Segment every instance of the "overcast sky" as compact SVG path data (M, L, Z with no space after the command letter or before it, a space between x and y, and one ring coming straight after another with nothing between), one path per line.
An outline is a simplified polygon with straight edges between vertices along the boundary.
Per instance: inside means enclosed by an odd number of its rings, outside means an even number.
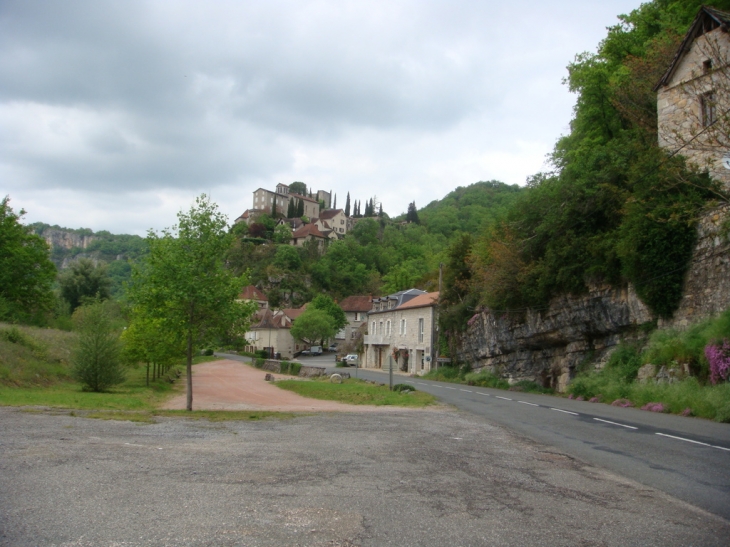
M343 208L347 192L360 201L375 196L392 217L404 211L413 199L419 208L461 186L489 179L523 185L526 177L546 168L545 159L559 136L567 132L575 98L561 82L577 52L594 51L618 15L639 7L639 0L400 1L103 1L0 0L0 195L10 195L14 209L27 209L26 221L140 234L175 224L177 211L188 208L196 195L208 192L232 221L252 204L252 192L259 187L273 189L278 182L302 181L315 189L332 190Z

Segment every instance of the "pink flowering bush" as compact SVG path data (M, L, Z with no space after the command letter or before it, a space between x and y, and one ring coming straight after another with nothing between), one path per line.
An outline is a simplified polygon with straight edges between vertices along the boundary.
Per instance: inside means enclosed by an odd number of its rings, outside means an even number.
M600 395L598 396L590 397L589 402L593 403L597 403L601 402L601 397Z
M634 403L627 399L623 398L622 399L618 399L612 402L610 406L615 406L624 408L633 407L635 406Z
M710 344L705 347L705 355L708 361L710 368L710 380L712 384L716 384L722 381L726 381L730 380L730 340L724 339L722 345L716 344Z
M641 407L641 410L649 411L654 412L660 412L662 413L668 411L662 403L651 402L647 403Z

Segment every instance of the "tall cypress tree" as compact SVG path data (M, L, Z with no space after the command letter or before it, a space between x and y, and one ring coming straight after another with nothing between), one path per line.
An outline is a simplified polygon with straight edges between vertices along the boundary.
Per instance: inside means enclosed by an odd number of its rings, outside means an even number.
M417 211L416 207L415 202L410 203L408 207L406 218L406 222L412 222L416 224L420 224L420 222Z
M337 202L336 197L337 197L335 193L334 198L333 209L336 209Z
M296 216L296 211L294 207L294 200L290 198L288 204L287 214L287 218L292 218Z
M299 199L297 205L297 212L296 216L300 218L305 215L304 214L304 201L303 199Z
M348 191L347 195L345 208L344 213L346 217L349 217L350 215L350 195Z

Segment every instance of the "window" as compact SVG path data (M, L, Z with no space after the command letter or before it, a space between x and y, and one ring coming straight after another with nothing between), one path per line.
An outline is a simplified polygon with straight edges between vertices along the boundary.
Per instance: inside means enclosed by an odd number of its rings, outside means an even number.
M418 337L418 341L423 343L424 339L424 320L423 318L419 318Z
M702 118L702 123L704 127L708 127L716 122L716 111L715 92L708 92L700 96L700 102Z
M360 314L359 312L355 312L355 321L359 321L360 319Z
M377 334L376 329L376 323L374 320L372 323L372 333L373 335Z
M388 335L388 337L391 333L391 322L389 319L386 323L386 335Z
M406 333L406 319L401 319L400 324L400 335L405 335Z
M379 326L379 331L382 336L383 332L383 321L380 321Z

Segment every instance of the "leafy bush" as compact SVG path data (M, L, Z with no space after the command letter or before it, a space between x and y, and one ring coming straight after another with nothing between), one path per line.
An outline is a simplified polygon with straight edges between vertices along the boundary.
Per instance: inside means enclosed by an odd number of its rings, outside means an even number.
M484 387L488 387L502 389L509 389L510 385L506 380L502 379L487 371L482 371L478 373L467 373L464 377L464 379L468 385Z
M416 391L415 387L409 384L400 383L400 384L394 384L392 390L398 392L405 392Z
M715 384L721 381L726 381L730 380L730 341L726 338L722 344L711 344L705 347L705 354L709 363L710 373L710 381Z
M301 364L293 362L285 361L281 361L280 365L280 369L282 374L289 374L297 377L301 369Z
M214 351L212 348L208 348L204 350L203 354L206 356L210 356L214 355Z
M554 389L546 388L536 382L527 380L521 380L512 385L509 389L512 391L516 391L534 393L549 394L554 393Z
M260 358L255 358L253 361L254 366L257 368L261 368L263 367L265 363L265 359L258 357Z
M256 357L265 359L269 358L269 352L266 350L256 350L254 353Z

